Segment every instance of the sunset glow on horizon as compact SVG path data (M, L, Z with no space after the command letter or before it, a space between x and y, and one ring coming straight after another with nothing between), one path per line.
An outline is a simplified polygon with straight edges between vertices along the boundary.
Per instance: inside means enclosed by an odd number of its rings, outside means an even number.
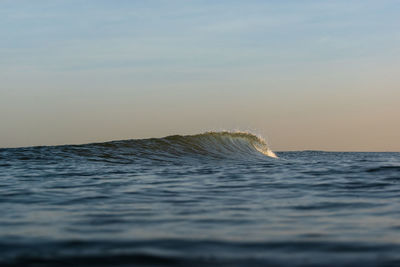
M202 133L211 130L243 130L264 136L273 150L385 151L400 151L400 78L398 74L400 67L400 3L396 1L189 1L6 1L0 2L0 126L0 148L43 145L76 144L126 139L133 139Z

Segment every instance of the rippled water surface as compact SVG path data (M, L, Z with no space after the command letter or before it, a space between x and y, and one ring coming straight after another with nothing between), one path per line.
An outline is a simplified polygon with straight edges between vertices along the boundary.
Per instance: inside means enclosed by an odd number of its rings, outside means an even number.
M294 152L278 152L276 159L261 138L245 133L210 133L194 136L175 136L159 139L131 140L88 145L0 149L0 265L156 265L266 265L303 266L316 265L400 266L400 153L355 153L310 151Z

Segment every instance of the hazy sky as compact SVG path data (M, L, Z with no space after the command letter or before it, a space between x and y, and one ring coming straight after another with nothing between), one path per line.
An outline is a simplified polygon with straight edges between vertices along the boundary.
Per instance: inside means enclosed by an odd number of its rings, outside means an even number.
M175 0L155 1L88 1L58 0L38 1L0 0L0 147L65 144L200 133L209 130L248 130L266 137L273 150L295 150L310 149L352 151L400 151L400 1L369 0L257 1L212 0L206 1Z

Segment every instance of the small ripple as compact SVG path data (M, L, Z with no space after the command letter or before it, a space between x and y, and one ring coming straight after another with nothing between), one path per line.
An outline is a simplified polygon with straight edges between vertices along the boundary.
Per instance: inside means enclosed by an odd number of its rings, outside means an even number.
M290 208L297 210L333 210L346 208L361 209L371 208L379 206L382 206L382 204L371 203L359 202L344 203L342 202L321 202L319 203L307 205L299 205L293 206Z
M90 196L80 197L72 199L57 201L56 203L59 205L69 205L86 203L87 204L93 201L109 199L111 197L104 195L100 195L96 196Z
M400 166L382 166L380 167L367 169L367 172L400 172Z
M348 183L343 183L336 185L339 187L349 189L381 189L386 187L391 186L391 183L377 182L346 182Z

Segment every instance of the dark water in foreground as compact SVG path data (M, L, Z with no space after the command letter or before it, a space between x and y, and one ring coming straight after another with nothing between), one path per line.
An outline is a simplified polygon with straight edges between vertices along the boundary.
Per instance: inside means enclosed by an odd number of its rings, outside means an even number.
M279 158L269 157L263 154L273 155L266 147L263 141L249 134L211 133L195 136L176 136L160 139L133 140L75 146L37 147L0 150L0 265L97 265L168 265L191 266L206 265L249 266L265 265L278 266L400 266L400 153L334 153L311 151L277 153Z

